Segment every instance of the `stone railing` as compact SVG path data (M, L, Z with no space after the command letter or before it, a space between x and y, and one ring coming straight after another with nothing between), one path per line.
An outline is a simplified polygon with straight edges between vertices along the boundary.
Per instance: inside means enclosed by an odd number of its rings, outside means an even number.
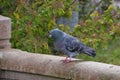
M76 60L70 63L64 63L60 60L64 59L64 57L54 56L51 55L37 54L27 52L16 49L12 49L11 50L9 41L10 37L10 28L11 23L10 19L2 16L0 16L0 54L0 80L120 80L120 66L108 64L96 62L80 60L78 59L73 59ZM5 37L6 36L8 37Z

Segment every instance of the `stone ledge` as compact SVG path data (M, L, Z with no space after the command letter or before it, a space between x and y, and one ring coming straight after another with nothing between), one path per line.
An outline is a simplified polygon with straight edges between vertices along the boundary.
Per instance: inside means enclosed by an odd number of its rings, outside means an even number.
M15 71L19 72L30 73L42 75L56 77L67 79L74 80L120 80L120 66L112 65L103 63L88 61L76 61L69 63L66 64L60 61L60 60L64 59L64 57L54 56L51 55L35 54L34 53L32 54L28 52L23 51L14 49L1 49L0 52L0 60L1 66L0 64L0 69L5 70Z

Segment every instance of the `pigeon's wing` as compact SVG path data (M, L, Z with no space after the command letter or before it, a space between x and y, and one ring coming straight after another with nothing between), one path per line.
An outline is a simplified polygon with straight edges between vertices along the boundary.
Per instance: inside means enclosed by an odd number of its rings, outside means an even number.
M68 51L73 52L79 51L83 48L83 44L80 42L74 37L67 37L65 40L65 47Z

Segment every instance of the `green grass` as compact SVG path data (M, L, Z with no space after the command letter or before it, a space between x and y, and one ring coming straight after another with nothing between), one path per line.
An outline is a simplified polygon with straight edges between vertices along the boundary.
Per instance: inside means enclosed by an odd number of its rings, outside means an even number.
M90 60L100 62L107 63L111 64L120 65L120 38L116 39L110 42L107 49L105 50L101 48L98 50L96 50L96 54L97 54L95 58L89 57L91 56L84 55L82 54L78 56L78 58L86 60Z

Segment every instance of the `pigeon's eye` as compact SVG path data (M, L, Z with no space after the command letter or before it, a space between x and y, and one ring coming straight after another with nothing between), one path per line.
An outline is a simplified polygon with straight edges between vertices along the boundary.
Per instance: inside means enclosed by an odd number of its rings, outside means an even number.
M49 34L49 38L53 37L51 36L53 35Z

